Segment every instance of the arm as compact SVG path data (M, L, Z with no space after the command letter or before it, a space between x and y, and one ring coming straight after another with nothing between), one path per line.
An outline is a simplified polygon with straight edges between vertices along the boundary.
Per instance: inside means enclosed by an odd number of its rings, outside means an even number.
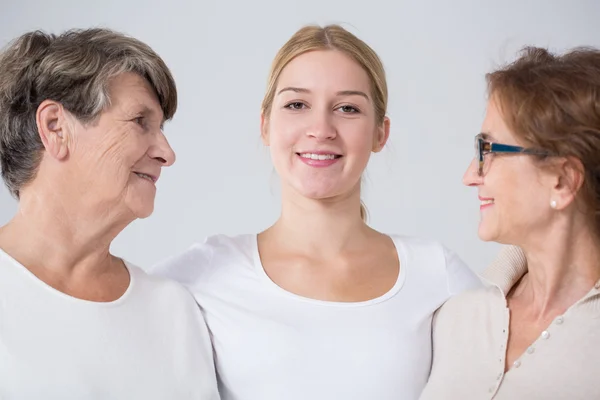
M209 270L214 252L213 247L205 242L199 243L193 245L182 253L166 259L152 266L149 271L150 274L174 280L189 288L193 286L202 279L202 275Z

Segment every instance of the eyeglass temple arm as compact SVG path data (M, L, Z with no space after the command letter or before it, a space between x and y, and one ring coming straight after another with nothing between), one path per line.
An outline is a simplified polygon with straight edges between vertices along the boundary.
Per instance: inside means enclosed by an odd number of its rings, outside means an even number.
M490 143L489 146L486 146L486 150L490 152L507 153L519 153L541 155L545 155L549 154L546 151L526 148L519 146L508 145L495 143Z

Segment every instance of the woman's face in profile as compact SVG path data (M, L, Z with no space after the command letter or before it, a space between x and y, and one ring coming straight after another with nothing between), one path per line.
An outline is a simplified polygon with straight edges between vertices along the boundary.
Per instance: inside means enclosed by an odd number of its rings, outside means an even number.
M543 232L551 219L553 210L550 208L551 190L547 173L538 165L534 156L523 154L494 154L485 154L483 176L478 176L476 159L472 161L464 175L463 181L467 186L477 186L480 202L480 221L478 233L480 238L485 241L494 241L507 244L519 244L537 232ZM502 144L521 146L528 146L518 141L517 137L508 128L494 99L491 99L488 104L486 114L481 131L487 135L489 141Z
M99 115L96 120L85 124L75 121L71 147L70 160L77 168L71 169L70 184L77 185L82 194L89 198L100 211L106 206L106 213L115 211L137 218L145 218L153 212L156 189L156 183L160 176L162 167L171 165L175 160L175 155L162 132L163 114L156 95L147 81L136 74L125 73L113 78L109 85L110 106Z
M376 126L375 113L371 95L371 85L367 74L361 66L340 51L309 51L293 59L284 69L279 77L270 115L263 122L263 139L270 148L273 162L282 182L301 196L318 199L330 198L346 194L358 189L361 176L368 162L371 152L378 150L384 145L379 143L380 129Z

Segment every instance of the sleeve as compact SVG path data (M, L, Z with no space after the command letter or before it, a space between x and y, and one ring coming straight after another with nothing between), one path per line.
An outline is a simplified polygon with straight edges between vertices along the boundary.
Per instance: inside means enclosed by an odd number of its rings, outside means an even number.
M156 264L149 269L150 274L162 277L176 281L188 288L195 286L195 284L201 281L203 275L209 270L214 252L212 247L208 245L206 242L195 244L182 253L166 259Z
M520 247L512 245L504 245L501 249L497 256L487 268L483 271L482 276L485 279L496 283L503 280L506 275L506 270L519 271L525 271L527 268L527 260L524 252Z
M446 263L446 268L448 289L449 295L455 295L467 290L479 288L484 285L478 275L468 267L458 255L444 246L444 255Z

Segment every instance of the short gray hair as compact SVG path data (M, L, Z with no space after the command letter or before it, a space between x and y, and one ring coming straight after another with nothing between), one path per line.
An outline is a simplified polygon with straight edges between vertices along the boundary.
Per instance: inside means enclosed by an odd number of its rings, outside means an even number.
M134 72L147 80L156 93L166 120L172 119L177 107L177 94L175 82L166 64L149 46L134 38L106 29L95 28L69 30L57 36L40 31L29 32L17 38L0 53L0 167L3 179L11 194L19 199L19 190L35 177L44 148L37 129L36 115L39 105L46 99L60 102L66 110L83 122L91 122L110 105L108 86L111 79L125 72Z

